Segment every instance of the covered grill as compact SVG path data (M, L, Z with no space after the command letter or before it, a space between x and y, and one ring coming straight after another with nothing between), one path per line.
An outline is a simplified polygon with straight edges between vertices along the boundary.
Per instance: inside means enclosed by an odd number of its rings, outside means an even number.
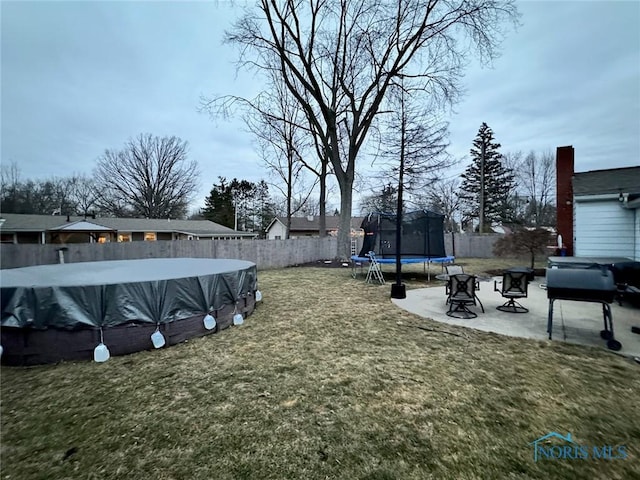
M590 268L555 268L547 269L546 278L547 296L549 300L548 328L549 340L552 336L553 306L555 300L565 300L602 303L604 329L600 333L601 337L606 340L608 348L615 350L620 350L621 344L615 340L613 330L613 323L610 305L614 300L616 293L616 287L612 272L607 268L596 263Z
M551 269L547 270L547 295L549 299L558 299L612 303L614 299L616 291L613 275L609 269L600 266L596 264L593 268L571 268Z

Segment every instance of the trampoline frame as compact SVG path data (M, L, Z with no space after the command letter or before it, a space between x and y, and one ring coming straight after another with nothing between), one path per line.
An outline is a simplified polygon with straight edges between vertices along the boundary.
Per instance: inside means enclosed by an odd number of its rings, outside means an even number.
M445 256L443 257L401 257L400 262L403 264L408 264L423 263L423 270L427 275L430 282L430 265L433 263L439 263L441 266L442 272L444 272L444 266L455 262L455 256ZM371 264L371 260L367 257L361 257L357 255L351 255L352 272L351 273L353 278L356 279L358 274L357 268L360 267L360 273L363 273L364 263ZM376 256L376 262L381 265L384 264L396 264L396 258L381 258Z

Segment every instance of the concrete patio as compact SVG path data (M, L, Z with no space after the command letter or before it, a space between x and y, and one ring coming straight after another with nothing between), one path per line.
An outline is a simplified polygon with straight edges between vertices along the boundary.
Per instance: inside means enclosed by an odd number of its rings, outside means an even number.
M446 315L447 310L445 285L407 291L406 299L391 299L397 306L417 315L437 321L515 337L548 340L547 329L548 303L546 291L539 286L545 281L544 277L538 277L529 284L528 297L519 302L529 309L528 313L515 314L500 311L495 308L507 302L498 291L494 291L494 279L480 282L480 289L477 293L485 309L483 314L479 306L469 308L478 314L477 318L467 319L452 318ZM606 341L600 338L600 331L604 328L601 305L597 303L557 300L554 303L553 328L553 341L562 341L607 349ZM632 326L640 326L640 309L625 303L621 306L616 302L611 305L615 338L623 345L619 353L627 356L640 357L640 335L631 331Z

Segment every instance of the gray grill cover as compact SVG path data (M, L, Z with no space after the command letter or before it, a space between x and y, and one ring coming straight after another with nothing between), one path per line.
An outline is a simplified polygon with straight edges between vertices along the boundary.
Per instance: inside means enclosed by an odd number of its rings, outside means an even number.
M234 304L239 299L256 290L256 265L252 262L237 260L190 258L174 258L73 263L3 270L0 275L2 315L1 326L44 329L51 327L71 329L100 326L115 326L131 322L166 323L219 309L224 305Z
M614 280L611 271L604 267L599 267L595 268L555 268L547 269L546 273L547 295L549 299L562 299L588 301L600 301L612 303L616 292Z

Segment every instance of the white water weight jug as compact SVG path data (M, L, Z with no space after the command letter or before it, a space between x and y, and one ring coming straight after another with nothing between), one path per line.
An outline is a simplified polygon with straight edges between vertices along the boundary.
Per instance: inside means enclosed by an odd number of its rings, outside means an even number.
M110 353L106 345L102 343L100 343L94 350L94 361L97 362L103 362L107 361L110 357Z
M163 335L159 330L156 330L151 336L151 340L155 349L163 347L166 343L165 337Z
M236 325L242 325L244 321L242 314L238 313L236 313L233 318L233 324Z
M262 294L260 290L256 290L255 295L255 301L258 302L262 301Z
M203 323L204 321L204 326L207 330L211 330L215 328L216 326L216 321L214 317L209 314L204 317Z

